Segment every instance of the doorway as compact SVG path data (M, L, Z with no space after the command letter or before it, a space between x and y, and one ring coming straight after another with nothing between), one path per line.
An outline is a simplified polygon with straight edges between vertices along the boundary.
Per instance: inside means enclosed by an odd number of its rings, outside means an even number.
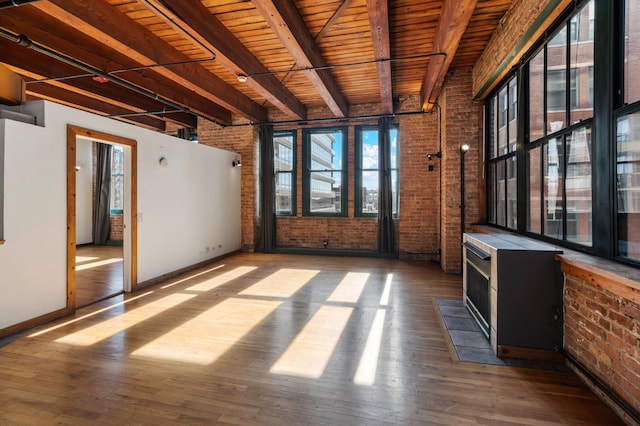
M134 291L137 283L137 199L136 195L137 169L137 144L134 140L68 125L67 146L67 224L68 228L67 269L67 307L73 309L93 303L123 292ZM106 220L114 226L113 240L106 234L95 241L95 233L92 229L92 217L96 214L93 210L93 194L100 192L94 174L93 145L107 148L119 166L112 171L110 158L107 171L107 179L112 179L121 184L118 191L107 191ZM89 205L87 212L87 197Z

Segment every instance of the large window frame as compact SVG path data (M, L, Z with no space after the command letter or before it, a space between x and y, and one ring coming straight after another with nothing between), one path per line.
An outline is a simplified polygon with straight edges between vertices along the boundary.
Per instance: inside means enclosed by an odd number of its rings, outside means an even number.
M302 212L303 216L336 217L347 217L348 173L347 174L348 160L347 154L348 138L347 127L329 127L325 128L317 128L303 129L303 156L302 197L303 205ZM333 186L339 181L339 187ZM339 144L336 150L335 144ZM312 206L313 201L316 205Z
M378 203L380 163L381 156L379 152L378 125L362 125L355 127L355 162L354 217L370 217L374 218L378 216ZM399 124L391 124L389 130L391 168L393 217L397 219L399 212ZM371 176L375 174L375 189L370 189L366 182L372 178L367 179L367 175Z
M275 131L273 137L274 151L274 163L275 185L274 191L276 216L296 216L296 211L297 187L296 183L297 179L297 132L294 130L283 130L279 131ZM289 193L287 202L287 189ZM287 181L289 185L286 185Z

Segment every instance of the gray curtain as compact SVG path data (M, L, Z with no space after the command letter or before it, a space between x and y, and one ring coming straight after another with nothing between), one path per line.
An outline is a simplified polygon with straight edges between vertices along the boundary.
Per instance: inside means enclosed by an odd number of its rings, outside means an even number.
M104 243L108 240L110 231L110 197L111 175L111 168L112 146L108 144L100 143L96 143L97 156L96 165L96 182L93 209L93 240L94 244L100 244Z
M379 154L380 171L379 175L378 240L379 252L384 253L395 253L395 238L394 240L392 193L390 135L390 117L381 117L378 122Z
M259 130L260 154L260 212L259 231L257 249L259 251L269 251L275 248L276 233L275 208L275 176L274 169L273 126L268 124L262 124Z

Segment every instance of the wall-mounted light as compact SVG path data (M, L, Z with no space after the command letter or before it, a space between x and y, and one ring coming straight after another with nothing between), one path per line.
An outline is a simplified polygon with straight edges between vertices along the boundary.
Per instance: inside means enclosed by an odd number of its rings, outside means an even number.
M235 160L232 161L232 166L235 167L241 166L241 160L239 159Z
M75 167L75 171L77 172L81 170L81 166L77 165Z
M166 167L168 163L167 158L163 156L159 158L159 165L162 167Z
M463 153L465 153L469 150L470 146L467 144L463 144L460 148Z
M431 153L427 155L429 161L432 161L433 159L433 157L440 158L442 158L442 153L443 152L439 151L435 153Z

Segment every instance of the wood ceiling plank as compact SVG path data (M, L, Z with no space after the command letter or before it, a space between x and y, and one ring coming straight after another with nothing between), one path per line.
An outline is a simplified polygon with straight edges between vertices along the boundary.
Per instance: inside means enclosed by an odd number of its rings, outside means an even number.
M276 107L285 113L297 119L306 119L306 108L277 78L270 74L268 69L214 16L210 14L209 10L198 1L194 2L174 2L169 6L166 1L148 0L167 14L173 15L180 21L178 25L184 28L191 28L198 35L201 42L207 44L218 53L217 60L225 65L233 73L237 75L243 74L250 76L246 83L255 90Z
M444 1L435 37L432 53L444 53L447 57L437 56L430 60L425 78L421 90L421 102L423 111L428 112L432 109L435 104L440 93L444 78L454 58L463 35L470 21L477 4L478 0L460 0L456 1Z
M305 73L329 108L336 117L345 117L348 113L348 103L330 70L326 69L327 65L321 53L308 30L306 25L292 0L277 1L273 0L252 0L253 3L283 44L291 54L295 62L301 67L311 69Z
M131 20L122 12L101 0L87 2L80 0L50 0L45 2L35 2L33 6L56 18L76 27L88 36L98 40L129 56L142 65L166 64L189 61L189 57L178 51L150 31ZM253 121L264 122L268 117L265 109L198 64L174 65L170 68L158 67L156 71L182 85L186 90L195 92L228 109Z
M376 65L377 69L378 81L381 103L381 114L389 114L393 113L392 79L391 62L388 62L391 58L389 31L389 24L388 5L387 0L368 0L367 3L375 60L380 61Z

